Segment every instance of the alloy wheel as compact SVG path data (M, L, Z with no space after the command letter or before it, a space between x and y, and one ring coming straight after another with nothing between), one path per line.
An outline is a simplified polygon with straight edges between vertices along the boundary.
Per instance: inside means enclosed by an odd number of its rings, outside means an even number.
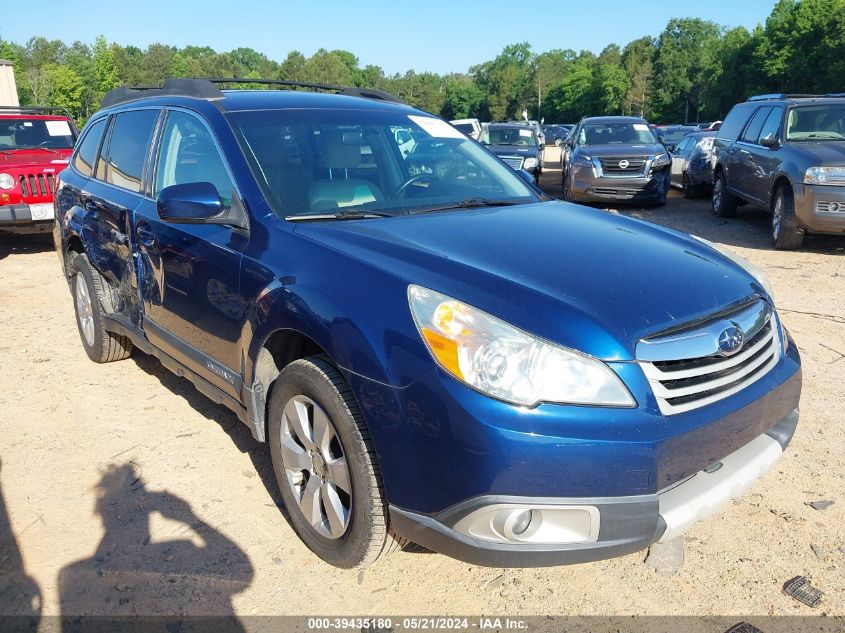
M718 212L721 206L723 191L722 181L721 177L717 177L714 186L712 197L712 204L714 211Z
M74 284L75 288L75 298L79 325L86 343L89 347L94 345L95 337L93 310L90 294L88 290L86 281L81 273L77 273Z
M776 240L780 234L783 218L783 208L784 204L782 195L778 195L776 198L773 210L772 221L772 234L774 239Z
M337 539L343 536L350 524L352 504L352 490L350 473L346 458L333 424L326 412L313 400L302 394L289 399L283 410L281 429L281 453L287 481L303 515L316 532L325 538Z

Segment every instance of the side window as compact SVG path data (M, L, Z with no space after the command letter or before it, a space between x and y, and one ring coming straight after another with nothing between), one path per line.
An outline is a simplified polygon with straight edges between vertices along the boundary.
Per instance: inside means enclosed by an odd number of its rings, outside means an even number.
M93 175L93 167L96 160L97 154L104 132L106 119L104 118L93 123L88 130L81 142L73 163L75 168L83 175L89 177Z
M750 117L754 110L752 106L748 105L740 105L733 108L728 115L717 133L718 139L725 139L732 142L737 138Z
M763 125L759 135L760 140L772 134L776 139L779 135L783 113L783 108L773 108Z
M742 141L747 143L756 144L759 138L760 132L767 117L771 111L771 107L761 107L753 116L741 138Z
M181 111L171 111L168 115L160 145L156 171L154 196L167 186L199 182L209 182L216 187L225 207L231 206L234 187L210 132L195 116Z
M110 139L105 178L107 182L134 192L140 192L142 187L142 173L154 127L159 114L159 110L140 110L116 114Z

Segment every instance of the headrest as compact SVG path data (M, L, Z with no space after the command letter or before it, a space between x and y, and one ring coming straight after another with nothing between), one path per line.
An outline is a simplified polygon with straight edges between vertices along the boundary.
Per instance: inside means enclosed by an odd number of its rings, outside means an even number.
M348 144L344 143L346 135L351 133L345 133L343 137L339 137L326 144L324 158L324 166L329 169L354 169L360 167L361 157L361 146L358 144Z

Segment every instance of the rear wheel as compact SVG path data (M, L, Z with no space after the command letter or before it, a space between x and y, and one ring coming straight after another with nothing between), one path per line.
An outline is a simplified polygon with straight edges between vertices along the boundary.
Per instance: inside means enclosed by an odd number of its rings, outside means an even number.
M77 255L72 266L75 273L72 279L72 286L77 324L84 349L91 360L98 363L110 362L129 358L134 346L128 337L109 332L105 327L105 311L103 306L108 300L106 282L97 270L93 268L85 255Z
M781 185L778 189L772 205L772 238L775 248L781 250L796 250L802 246L804 238L804 232L798 224L794 209L794 200L791 188L787 185Z
M716 174L714 182L712 197L712 213L716 216L722 218L735 217L737 208L737 198L727 191L727 187L726 178L723 171L719 170Z
M275 476L294 529L306 545L323 560L338 567L349 568L369 565L381 556L399 548L404 542L390 535L388 512L374 449L366 426L348 385L323 355L294 361L282 371L272 391L269 406L269 440Z

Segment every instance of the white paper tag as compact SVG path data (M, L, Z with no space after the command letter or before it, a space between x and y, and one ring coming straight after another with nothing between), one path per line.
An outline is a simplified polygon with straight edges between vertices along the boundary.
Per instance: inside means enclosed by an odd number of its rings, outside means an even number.
M47 120L45 122L49 136L71 136L71 130L68 122L64 120Z
M437 138L451 138L466 139L467 137L444 121L436 118L412 115L409 115L408 118L415 123L431 136Z
M532 131L530 130L519 130L519 136L524 137L531 137L532 135Z
M33 123L29 121L25 121L24 123L23 121L23 126L26 127L32 127L33 125Z
M636 131L649 131L649 127L645 124L635 123L633 126Z

